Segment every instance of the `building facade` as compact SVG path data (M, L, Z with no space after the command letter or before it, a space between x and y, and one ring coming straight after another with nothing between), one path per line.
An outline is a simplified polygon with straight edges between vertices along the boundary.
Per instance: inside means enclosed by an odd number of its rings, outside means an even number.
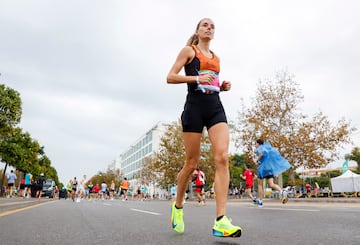
M145 182L140 180L140 175L142 167L145 163L146 159L150 157L156 152L157 152L160 146L160 142L161 138L167 129L169 123L159 122L144 134L136 141L132 144L122 153L120 155L115 164L116 165L115 169L120 169L122 176L127 178L130 183L130 189L134 192L142 185L146 185L150 196L152 196L159 192L163 192L163 190L159 190L154 186L152 186Z

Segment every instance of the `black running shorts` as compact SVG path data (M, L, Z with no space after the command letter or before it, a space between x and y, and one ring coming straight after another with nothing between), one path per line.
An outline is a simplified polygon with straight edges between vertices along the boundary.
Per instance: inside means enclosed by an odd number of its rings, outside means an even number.
M208 129L214 125L218 123L223 122L227 123L227 118L218 93L209 94L205 94L200 92L201 93L188 93L184 107L181 117L183 132L189 132L202 133L204 126Z

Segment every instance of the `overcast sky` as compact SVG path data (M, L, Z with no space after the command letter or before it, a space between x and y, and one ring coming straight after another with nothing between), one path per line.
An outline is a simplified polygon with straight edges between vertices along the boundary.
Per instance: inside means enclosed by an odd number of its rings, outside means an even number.
M232 81L232 91L220 94L229 120L234 120L239 109L241 97L247 101L254 97L259 79L273 78L278 70L286 70L295 76L305 100L300 106L309 117L320 110L334 123L343 117L352 121L353 126L360 128L359 92L360 88L360 1L355 1L269 1L212 1L192 0L170 1L165 0L97 1L33 1L0 1L0 82L18 91L21 95L23 112L20 126L42 145L58 172L59 178L64 184L71 178L85 174L91 176L104 169L129 146L159 121L171 122L180 117L186 94L186 85L166 85L166 76L178 53L195 30L198 21L204 17L210 17L215 22L216 32L210 48L221 58L221 78ZM360 134L356 133L353 137L356 146L360 146ZM355 146L348 146L349 152Z

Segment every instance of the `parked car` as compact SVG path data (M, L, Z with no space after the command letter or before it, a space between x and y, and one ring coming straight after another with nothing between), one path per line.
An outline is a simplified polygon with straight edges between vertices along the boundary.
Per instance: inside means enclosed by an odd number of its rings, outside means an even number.
M63 188L59 190L59 199L63 198L66 199L68 198L68 192L66 188L64 186Z
M54 197L55 187L56 186L54 181L51 179L47 179L43 185L42 194L42 196L46 196L50 198L53 198Z

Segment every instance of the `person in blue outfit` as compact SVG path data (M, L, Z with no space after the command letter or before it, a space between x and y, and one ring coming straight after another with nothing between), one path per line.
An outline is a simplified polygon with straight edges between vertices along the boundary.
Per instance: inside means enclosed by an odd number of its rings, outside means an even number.
M288 161L283 157L280 154L277 150L272 147L268 141L264 142L261 138L256 141L256 156L253 161L258 165L258 196L259 200L255 203L260 207L264 204L262 203L263 195L263 188L264 178L268 181L269 186L273 189L279 191L281 200L283 204L287 203L288 199L286 191L282 190L280 186L274 183L274 177L279 175L291 167Z

